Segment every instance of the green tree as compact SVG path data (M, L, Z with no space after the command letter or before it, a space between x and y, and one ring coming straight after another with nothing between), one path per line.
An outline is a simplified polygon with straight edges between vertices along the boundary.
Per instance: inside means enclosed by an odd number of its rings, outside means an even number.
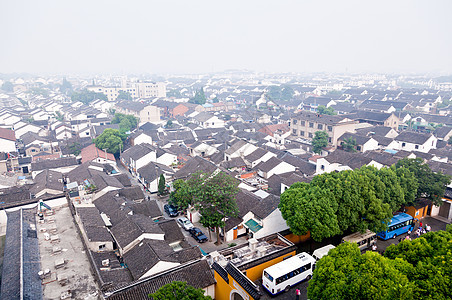
M199 104L202 105L206 103L206 97L203 88L200 88L202 89L196 91L195 96L189 100L189 103Z
M170 128L174 125L173 124L172 120L168 120L165 126L165 128Z
M329 115L335 115L337 114L332 107L326 108L325 106L321 105L317 108L317 112L320 114Z
M283 193L280 200L279 208L283 217L294 234L301 235L307 234L309 230L313 239L319 241L325 238L333 236L341 232L339 226L336 214L337 208L337 203L332 193L319 187L304 183L296 183Z
M196 186L192 186L187 182L181 179L179 179L174 181L172 185L173 185L174 191L170 193L169 201L171 204L176 205L179 209L184 210L188 209L193 203L194 199L192 190ZM194 180L194 179L191 178L188 180L192 179L192 184Z
M220 228L224 226L226 218L236 217L238 213L238 209L236 204L235 197L239 190L237 180L223 172L212 174L197 172L194 179L200 183L191 190L196 208L201 213L200 223L207 228L215 228L217 235L217 239L216 244L220 244Z
M266 94L266 97L271 100L277 100L288 101L292 99L295 93L291 86L286 85L282 85L284 86L270 86Z
M120 121L119 125L119 129L121 133L125 133L130 131L132 129L132 125L129 119L128 118L124 118Z
M163 286L156 292L149 295L149 297L155 300L204 300L213 299L209 296L204 296L204 290L200 288L195 288L189 285L185 282L178 281L174 281Z
M117 100L128 100L132 99L132 95L127 91L125 91L119 90L118 95L116 99Z
M76 155L74 156L78 156L81 152L81 150L82 148L80 143L75 142L71 144L68 147L68 148L70 151L70 153Z
M401 260L410 264L412 267L405 272L410 280L417 285L418 289L417 299L452 299L452 226L448 225L446 231L429 232L416 239L411 241L405 240L398 244L389 246L384 253L385 257L392 260Z
M357 244L345 243L334 249L330 250L329 254L317 262L312 278L309 283L308 290L308 297L312 299L418 299L416 296L418 289L414 282L410 281L406 273L414 269L408 263L402 260L392 260L384 257L377 253L369 251L361 255Z
M404 167L411 171L417 179L418 183L418 187L416 197L417 199L422 198L426 198L432 201L436 205L441 205L445 190L447 185L449 185L451 181L451 176L439 173L433 172L427 164L420 158L413 159L405 158L398 161L396 165L396 168Z
M72 92L73 88L71 83L69 81L68 82L64 76L62 84L59 86L60 92L65 94L68 93Z
M181 91L174 89L170 89L172 90L167 91L167 97L170 98L183 98L183 97L180 92Z
M166 189L165 178L163 174L161 174L159 178L158 185L158 194L161 195L165 195L166 193Z
M356 139L352 138L354 137L348 137L350 138L345 138L343 143L342 146L343 150L347 151L348 152L356 152L357 150L355 149L357 142L356 144Z
M64 121L64 117L62 113L60 111L56 111L55 113L56 115L56 119L60 121Z
M117 155L121 152L120 151L123 147L123 141L125 140L126 136L118 131L120 130L110 128L106 128L103 133L95 139L94 140L96 147L102 150L107 148L107 152Z
M138 124L138 120L135 116L118 113L115 113L113 118L112 119L112 124L119 124L120 132L123 133L130 131L131 131L136 128Z
M219 100L217 96L216 96L212 99L212 103L219 103Z
M321 153L322 148L326 147L328 144L328 133L325 131L317 131L312 141L313 151L313 152L318 154Z
M77 92L72 93L71 98L72 101L75 102L79 101L87 105L93 101L98 99L101 100L108 101L108 99L106 95L102 93L98 93L84 89L83 91Z
M1 89L7 92L13 92L14 90L14 86L11 82L7 81L5 81L2 85Z
M397 210L408 201L412 201L414 193L408 190L409 184L415 182L414 175L402 167L399 172L394 168L383 168L379 170L373 167L364 166L360 169L328 173L315 176L310 183L295 183L281 195L279 207L282 215L293 233L300 235L310 232L313 239L317 241L348 231L359 231L363 232L368 229L377 232L385 230L392 216L392 212ZM416 184L412 184L415 189Z

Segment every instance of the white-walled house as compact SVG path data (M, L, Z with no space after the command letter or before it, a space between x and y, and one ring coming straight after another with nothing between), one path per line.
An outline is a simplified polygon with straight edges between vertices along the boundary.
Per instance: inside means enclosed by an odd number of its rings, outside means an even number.
M245 157L255 151L258 147L243 140L240 140L235 143L229 148L225 151L225 160L227 161L235 157Z
M263 199L248 191L241 190L236 197L237 205L239 209L239 218L228 219L225 226L226 234L225 233L226 242L232 241L241 236L246 235L250 235L255 238L259 238L283 231L289 228L285 220L284 220L278 207L280 201L279 197L271 194L264 198Z
M2 128L0 128L0 139L1 151L4 152L15 152L16 150L16 140L15 133L13 130Z
M367 151L377 150L379 148L379 144L377 140L374 139L370 136L364 136L352 133L347 132L342 135L342 136L338 138L338 145L339 145L343 147L346 142L350 140L350 139L355 141L355 144L354 149L359 152L363 152L363 153Z
M264 162L259 163L256 167L258 175L266 179L270 178L272 175L277 174L281 174L295 171L296 169L295 167L275 157L273 157L268 160Z
M409 151L409 152L413 151L417 151L427 153L432 149L436 149L437 139L433 134L415 133L417 132L404 131L397 136L388 146L387 149L402 150Z
M264 162L268 160L273 157L276 157L276 154L267 150L261 148L257 148L257 149L246 156L245 155L244 160L249 168L253 168L261 162Z
M200 126L204 128L224 128L225 126L225 121L220 119L216 116L210 113L206 112L201 112L199 113L193 117L193 121Z

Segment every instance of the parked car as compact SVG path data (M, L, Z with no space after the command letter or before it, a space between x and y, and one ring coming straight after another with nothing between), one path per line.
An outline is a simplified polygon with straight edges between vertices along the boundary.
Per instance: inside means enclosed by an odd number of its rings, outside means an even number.
M164 207L165 212L171 217L175 217L179 215L178 211L176 207L170 204L165 204Z
M189 231L191 235L197 242L202 243L207 241L208 239L200 229L196 227L191 228Z
M187 231L195 227L193 225L186 217L180 217L182 218L178 218L177 221L181 227L182 227Z

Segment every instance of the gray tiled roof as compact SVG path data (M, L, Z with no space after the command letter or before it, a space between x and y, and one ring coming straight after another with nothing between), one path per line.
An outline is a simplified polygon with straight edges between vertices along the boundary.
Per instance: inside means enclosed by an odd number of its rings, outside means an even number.
M58 168L72 166L76 166L78 165L77 161L75 157L62 157L62 158L32 162L31 167L32 171L39 171L47 169Z
M2 278L1 295L2 299L18 299L22 289L23 299L42 299L42 288L41 281L37 273L41 270L40 262L39 247L36 230L31 230L31 224L35 224L36 207L31 209L23 209L7 213L8 219L5 244L3 261ZM19 250L22 246L22 259L21 259ZM22 277L23 286L19 285ZM21 226L23 231L20 231Z
M113 239L106 227L94 226L84 226L85 231L89 240L93 242L113 242Z
M264 162L261 162L254 168L263 172L267 172L271 170L281 163L282 161L276 157L273 157L268 160Z
M80 217L82 223L83 223L84 227L91 226L96 226L101 227L105 224L100 216L100 214L97 208L95 207L77 207L76 210L77 215Z
M138 300L149 300L148 294L153 293L166 284L176 281L184 281L188 284L196 288L206 288L216 283L212 272L206 260L198 260L158 274L131 284L131 285L122 288L115 291L106 297L108 300L127 300L131 299ZM196 273L196 277L192 275Z
M156 218L161 216L163 215L156 201L154 200L150 200L152 201L145 201L141 203L137 203L132 205L132 209L135 215L136 214L141 214L152 218Z
M412 132L408 131L402 131L394 140L399 141L411 143L423 145L432 135L433 134L428 134Z
M217 166L211 162L208 161L198 156L196 156L186 162L186 164L173 175L174 180L175 179L180 179L189 177L192 174L198 171L202 171L210 173L216 170Z

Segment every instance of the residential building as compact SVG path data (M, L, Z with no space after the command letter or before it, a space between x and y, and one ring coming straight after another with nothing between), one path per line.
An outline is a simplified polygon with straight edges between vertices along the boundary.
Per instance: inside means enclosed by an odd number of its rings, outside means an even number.
M123 101L116 104L115 109L116 107L116 112L125 114L132 115L139 119L139 125L143 124L147 122L160 122L160 110L158 107L139 102L133 101Z
M327 131L329 138L329 143L335 146L337 145L337 140L344 132L354 132L358 122L357 120L353 120L346 115L322 115L307 111L302 111L291 118L290 127L292 136L310 140L314 139L315 132L320 131Z
M1 151L4 152L15 152L16 150L16 140L15 133L13 130L2 128L0 128L0 137Z

